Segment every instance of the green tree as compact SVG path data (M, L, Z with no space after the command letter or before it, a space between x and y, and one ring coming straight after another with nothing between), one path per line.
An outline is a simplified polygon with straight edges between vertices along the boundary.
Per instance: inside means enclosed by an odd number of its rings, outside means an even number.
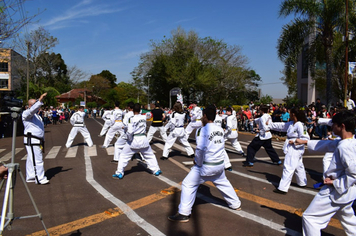
M284 0L281 5L279 13L280 17L286 17L294 13L295 18L288 24L283 27L281 36L278 41L278 57L284 62L285 66L286 79L291 80L288 76L292 76L292 72L297 63L299 55L304 55L312 72L312 76L315 76L315 68L316 64L325 65L326 81L326 100L328 105L330 104L332 97L333 59L334 39L335 33L343 29L345 24L345 0L326 0L322 1L316 0ZM355 18L354 10L355 8L355 1L349 0L349 12L351 20ZM306 38L309 38L309 46L304 44Z
M23 38L19 38L13 41L14 49L23 55L29 55L30 67L30 80L35 84L39 85L40 83L38 76L40 76L39 71L43 70L45 54L50 55L52 50L58 43L58 39L50 35L49 31L45 30L42 26L37 29L32 31L29 34L25 34ZM23 73L21 76L26 77L26 68L22 68Z
M114 88L116 86L116 82L117 80L116 75L112 74L111 72L107 70L103 70L100 74L97 75L100 76L106 79L110 82L111 88Z
M273 98L269 95L264 95L266 96L262 96L260 99L260 103L263 104L270 104L273 100Z
M223 40L217 40L209 37L201 38L193 31L186 32L180 27L173 31L171 37L157 42L151 42L151 46L152 50L147 53L141 55L141 60L139 64L132 73L134 84L139 88L144 88L149 95L150 101L159 100L162 105L168 105L169 91L174 87L178 87L182 89L182 93L184 97L184 101L198 100L203 104L212 103L216 104L221 100L228 100L232 103L242 96L250 90L256 90L257 83L252 83L251 71L247 67L247 57L241 54L241 49L239 46L226 44Z

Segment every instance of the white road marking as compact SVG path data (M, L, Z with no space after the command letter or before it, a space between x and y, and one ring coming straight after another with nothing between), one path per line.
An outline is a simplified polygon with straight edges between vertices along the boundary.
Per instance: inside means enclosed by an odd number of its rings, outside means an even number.
M76 157L76 155L78 150L78 146L75 146L68 148L67 152L65 156L65 158L72 158Z
M8 153L7 154L0 158L0 161L5 161L3 162L9 161L12 157L12 151ZM15 155L24 149L25 148L15 148Z
M62 146L53 146L50 151L45 158L46 159L54 159L57 155L61 147Z
M97 156L97 152L96 145L91 146L93 147L88 147L88 155L92 157L93 156ZM87 147L86 145L85 147Z
M98 182L96 182L93 176L93 171L90 157L88 154L88 148L86 145L84 148L84 155L86 170L86 179L89 184L91 184L93 188L97 190L101 195L118 207L123 211L131 221L135 223L144 230L150 235L165 235L157 229L157 228L150 224L142 218L126 204L114 196L100 185Z

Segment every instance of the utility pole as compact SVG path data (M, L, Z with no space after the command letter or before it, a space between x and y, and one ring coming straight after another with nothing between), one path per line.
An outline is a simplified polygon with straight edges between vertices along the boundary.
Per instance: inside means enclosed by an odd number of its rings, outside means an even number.
M348 36L349 38L348 29L348 0L346 0L346 9L345 16L346 20L345 37L345 43L346 47L345 52L345 76L344 87L345 85L344 92L344 105L346 108L347 104L347 92L348 74L348 69L349 65L348 60Z
M31 43L28 41L26 42L27 46L27 95L26 97L28 102L29 98L29 76L30 78L29 73L29 65L30 49Z
M150 110L149 94L149 82L151 75L149 75L147 76L148 80L147 85L148 85L148 89L147 94L148 104L147 109Z

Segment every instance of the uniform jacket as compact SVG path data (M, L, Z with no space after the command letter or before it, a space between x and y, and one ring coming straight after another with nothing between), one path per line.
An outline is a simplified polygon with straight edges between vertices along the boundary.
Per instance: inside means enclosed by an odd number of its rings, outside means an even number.
M84 116L85 118L86 113L81 111L78 111L76 112L72 115L70 119L70 123L75 127L84 127L85 125L84 120Z
M290 121L285 123L283 122L268 122L271 123L271 129L277 131L283 132L287 132L287 138L284 144L283 150L286 155L290 149L298 150L300 151L304 151L304 146L303 144L299 145L289 144L289 140L293 140L294 141L298 138L300 139L309 140L310 138L306 130L306 127L304 127L303 123L299 121L294 124L294 121Z
M191 117L191 121L194 122L197 120L200 120L202 117L202 110L200 109L201 108L197 106L191 110L190 113Z
M22 119L24 127L24 134L26 134L29 132L33 135L37 137L45 139L44 138L44 125L42 119L37 113L43 104L42 102L38 101L37 100L29 109L25 110L22 114Z
M147 116L138 114L139 115L135 115L130 118L129 118L127 130L126 135L128 139L128 143L132 149L138 149L145 148L149 146L149 143L146 136L146 117Z
M333 157L328 169L324 174L324 176L333 179L333 185L324 185L319 194L323 195L330 194L330 198L334 203L345 204L355 200L356 198L356 161L355 157L356 149L356 139L346 139L342 140L314 140L308 141L308 150L312 151L325 152L333 152Z
M195 162L198 167L200 167L200 176L212 176L221 173L224 169L224 155L225 145L224 136L224 132L222 128L213 123L208 123L203 127L199 128L196 132L196 143L197 143L195 155Z
M114 109L112 112L112 114L110 118L111 122L111 126L115 124L116 120L118 123L119 121L122 122L122 115L123 113L121 109Z

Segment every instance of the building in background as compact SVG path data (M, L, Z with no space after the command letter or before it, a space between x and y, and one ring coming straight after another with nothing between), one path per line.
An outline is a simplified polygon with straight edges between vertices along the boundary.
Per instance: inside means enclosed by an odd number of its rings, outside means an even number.
M25 58L21 55L12 49L8 49L0 48L0 91L15 91L18 87L19 89L21 76L20 75L19 70L26 68L26 58Z

